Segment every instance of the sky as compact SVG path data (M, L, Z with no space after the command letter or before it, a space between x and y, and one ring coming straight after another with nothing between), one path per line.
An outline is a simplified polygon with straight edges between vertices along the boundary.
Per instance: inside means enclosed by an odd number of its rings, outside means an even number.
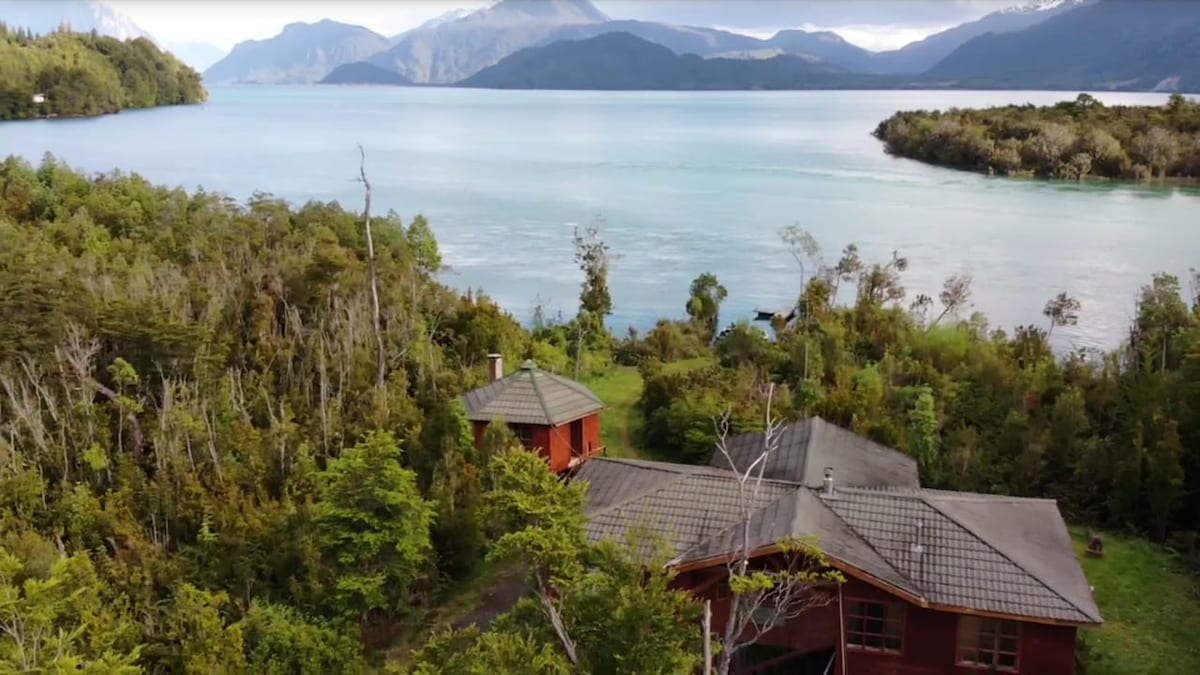
M1018 0L593 0L610 17L718 27L763 37L783 28L834 30L856 45L875 50L895 48L1008 5L1018 4ZM362 25L389 37L455 8L476 9L493 4L491 0L171 0L107 0L110 5L129 16L139 26L166 43L207 42L226 50L245 39L264 39L277 35L285 24L297 21L312 22L325 18Z

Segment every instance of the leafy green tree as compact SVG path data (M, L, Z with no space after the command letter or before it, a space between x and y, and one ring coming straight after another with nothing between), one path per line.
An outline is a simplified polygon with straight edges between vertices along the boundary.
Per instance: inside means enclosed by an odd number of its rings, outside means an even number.
M227 625L221 613L228 600L228 596L222 592L215 593L199 589L188 583L184 583L175 589L175 593L165 617L165 637L176 646L175 662L180 671L190 674L221 672L236 673L244 672L246 664L243 649L243 637L241 628L238 624Z
M254 603L240 623L247 654L246 672L258 675L290 675L294 673L358 673L364 670L360 655L361 646L356 638L357 628L345 625L326 625L306 617L296 610L286 605L266 603Z
M710 273L704 273L692 281L689 291L690 295L686 310L692 321L702 328L706 341L711 341L716 334L719 323L719 315L721 303L728 297L728 290L718 281L716 276Z
M100 582L86 554L57 558L44 576L32 574L27 564L5 549L0 548L0 668L8 672L70 672L132 674L142 672L137 664L142 646L131 638L136 634L134 625L112 607L105 606Z
M686 591L671 588L672 575L659 560L646 560L641 554L648 541L622 546L611 543L595 546L588 542L583 529L584 484L561 482L539 455L519 448L495 456L492 465L494 488L485 495L485 508L495 532L501 533L488 557L493 560L528 564L536 600L525 599L482 634L473 628L436 637L418 656L415 672L482 673L515 670L540 673L575 672L661 674L689 672L696 667L699 641L698 607Z
M1079 301L1062 291L1054 298L1047 302L1042 312L1050 321L1050 327L1047 331L1047 338L1051 335L1055 327L1062 326L1073 326L1077 324L1081 305Z
M576 228L574 236L574 259L584 276L580 297L580 312L591 316L596 321L601 322L612 313L613 305L608 286L608 279L612 257L608 244L601 239L599 223L588 226L582 229Z
M391 615L402 612L411 591L426 569L431 551L430 529L435 515L434 505L420 497L414 473L402 467L396 439L388 432L374 432L332 461L319 478L320 501L315 505L314 518L318 540L335 600L333 607L339 615L363 622L373 611Z

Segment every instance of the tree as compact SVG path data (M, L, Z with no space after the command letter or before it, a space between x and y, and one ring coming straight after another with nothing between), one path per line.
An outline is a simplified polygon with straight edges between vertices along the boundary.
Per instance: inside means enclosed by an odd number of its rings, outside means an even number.
M244 647L241 625L226 625L221 615L221 610L228 602L228 596L222 592L215 593L199 589L189 583L182 583L176 590L165 617L165 634L177 647L176 661L179 670L190 675L218 672L242 673L245 669Z
M644 557L643 551L655 549L653 539L589 544L583 528L584 485L559 481L540 456L518 447L496 455L492 467L493 486L484 499L491 529L500 534L488 558L497 563L528 565L535 598L525 600L493 622L485 634L473 628L436 637L417 657L416 673L489 673L494 672L671 674L692 671L698 663L698 606L686 591L671 588L672 573L658 556Z
M686 309L689 316L693 322L702 328L706 343L711 341L715 337L719 323L719 312L721 303L725 300L728 294L727 289L719 283L716 276L710 273L704 273L692 281L690 288L690 297Z
M757 457L738 467L728 449L727 441L730 428L728 411L716 421L718 432L717 451L724 459L737 482L741 513L739 521L740 533L736 547L726 564L730 594L730 606L716 665L717 675L729 675L737 653L757 641L774 626L798 617L808 610L830 604L836 596L829 588L845 581L841 573L831 568L825 555L812 538L787 539L776 543L780 552L777 560L756 561L751 535L754 509L765 466L772 453L777 451L782 426L773 416L771 409L771 393L768 393L762 449Z
M46 576L40 576L23 561L5 549L0 547L0 670L7 672L58 672L111 673L129 675L142 672L136 665L142 646L132 639L137 626L103 603L100 582L86 553L55 559Z
M363 671L359 652L361 648L355 626L327 625L309 618L287 605L255 602L239 624L244 637L247 657L247 672L256 675L289 675L293 673L358 673Z
M1047 331L1047 339L1051 335L1055 327L1064 326L1073 326L1077 324L1081 305L1079 301L1065 292L1061 292L1057 296L1046 303L1043 309L1043 313L1050 321L1050 327Z
M972 277L968 274L957 274L949 277L944 281L943 289L938 296L943 306L943 310L929 326L935 325L947 315L954 316L968 303L971 293Z
M371 223L371 209L372 187L365 170L365 150L359 144L360 158L360 168L358 181L364 186L364 208L363 215L364 231L368 249L369 278L372 303L372 324L376 345L376 389L382 391L385 385L386 355L383 336L379 296L377 263Z
M390 616L400 612L409 594L428 563L431 548L430 531L434 516L434 506L420 497L414 473L400 465L400 451L393 436L386 432L372 432L360 443L329 463L328 467L319 477L320 502L316 504L314 513L318 544L325 560L327 578L332 586L338 615L364 622L372 612L378 611Z
M795 224L781 229L779 236L800 268L800 300L797 304L800 316L800 325L807 331L812 314L808 301L806 272L810 270L815 271L821 265L819 244L812 234ZM803 377L808 380L809 370L809 344L807 339L804 344L804 358Z
M608 276L613 257L607 244L600 238L600 223L594 223L580 230L577 226L574 236L574 259L584 276L580 297L580 311L588 313L601 322L612 313L612 301L608 286Z
M1177 420L1158 417L1154 421L1161 434L1160 439L1146 451L1145 488L1149 503L1153 534L1158 541L1165 541L1167 531L1173 515L1180 505L1183 495L1185 473L1180 463L1184 453L1178 430L1179 426Z

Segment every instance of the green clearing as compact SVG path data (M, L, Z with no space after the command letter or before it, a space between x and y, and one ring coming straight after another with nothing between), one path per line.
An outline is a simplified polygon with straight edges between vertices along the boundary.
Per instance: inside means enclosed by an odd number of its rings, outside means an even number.
M586 382L589 387L608 407L601 413L601 439L607 456L618 458L639 458L645 455L640 445L641 432L644 421L641 411L637 404L642 392L643 380L637 368L617 365L603 375Z
M1082 639L1087 642L1095 660L1087 675L1176 674L1200 673L1200 643L1195 638L1200 632L1200 582L1182 571L1177 557L1158 546L1143 539L1110 534L1104 534L1105 552L1101 559L1086 556L1086 532L1074 528L1072 535L1104 620L1102 627L1080 631Z
M614 366L605 373L586 381L588 386L607 406L601 417L601 439L606 449L606 456L617 458L656 459L655 454L642 445L641 436L644 419L638 404L643 388L643 380L638 368L627 366ZM667 363L663 367L664 372L683 373L710 365L714 362L712 357L706 356Z

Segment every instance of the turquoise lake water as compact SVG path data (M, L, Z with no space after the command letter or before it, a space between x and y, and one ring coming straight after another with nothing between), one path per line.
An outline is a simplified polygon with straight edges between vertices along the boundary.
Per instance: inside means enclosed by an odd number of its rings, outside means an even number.
M797 294L798 270L776 233L794 222L814 233L832 260L846 243L857 242L866 259L885 258L895 249L911 261L906 280L910 298L920 291L935 297L945 276L966 271L975 278L973 305L1000 327L1046 322L1040 312L1045 300L1064 290L1082 300L1079 326L1061 332L1060 345L1113 347L1124 335L1138 289L1156 270L1180 274L1200 265L1200 192L1194 189L1054 183L994 178L935 168L886 155L869 132L895 109L969 107L1014 102L1044 104L1074 96L1048 92L544 92L437 89L214 86L205 105L129 112L97 119L0 123L0 155L20 154L35 162L47 151L86 171L135 170L154 182L223 191L241 199L260 189L294 201L335 199L361 209L356 143L366 147L376 209L428 216L443 248L448 284L483 289L522 319L537 302L573 315L581 276L572 263L572 228L601 218L603 235L619 258L611 273L615 328L650 326L658 316L682 316L689 282L701 272L713 271L729 289L725 320L748 315L756 306L786 307ZM1163 103L1165 94L1096 94L1107 103Z

